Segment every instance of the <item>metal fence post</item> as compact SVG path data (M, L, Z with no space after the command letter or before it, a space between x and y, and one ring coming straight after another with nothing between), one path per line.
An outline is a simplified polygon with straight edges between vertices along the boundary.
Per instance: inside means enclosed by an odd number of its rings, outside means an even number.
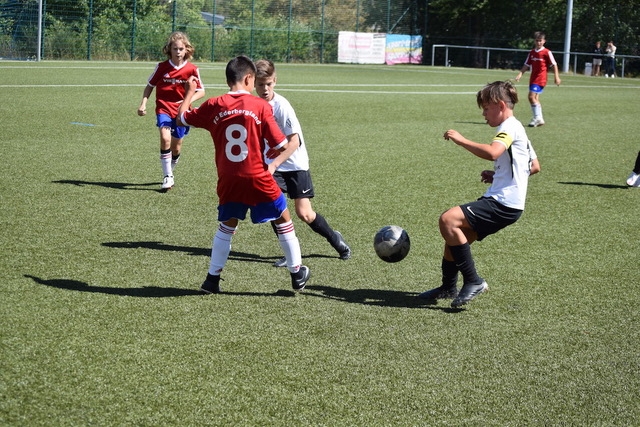
M91 60L91 48L92 42L93 20L93 0L90 0L89 5L88 27L87 48L87 60Z
M43 40L43 27L44 23L43 2L45 0L39 0L38 5L38 21L37 36L36 57L36 61L40 61L44 45Z
M172 32L175 32L176 30L176 22L177 8L177 4L178 0L173 0L172 6Z
M133 0L132 22L131 44L130 53L130 60L134 61L135 55L135 48L136 26L137 4L137 0Z
M324 63L324 42L325 30L324 26L325 22L324 17L325 19L325 0L321 0L321 34L320 55L320 63Z
M255 11L255 0L252 1L251 19L250 40L250 57L253 58L254 40L254 31L255 25L254 21Z
M289 6L288 23L287 44L287 50L286 61L287 63L291 62L291 40L292 18L292 0L289 0Z
M213 0L213 15L211 23L212 32L211 41L211 50L210 59L213 63L214 59L215 35L215 19L217 12L217 0Z

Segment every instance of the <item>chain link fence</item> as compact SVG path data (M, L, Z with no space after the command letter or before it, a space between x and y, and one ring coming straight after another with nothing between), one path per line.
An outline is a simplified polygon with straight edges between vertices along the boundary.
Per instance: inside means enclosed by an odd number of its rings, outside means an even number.
M375 32L394 34L420 35L420 5L425 1L352 0L123 0L114 2L106 0L0 0L0 58L28 60L163 60L162 48L170 32L178 30L186 32L196 49L194 60L224 62L239 54L245 54L251 57L267 57L277 62L298 62L329 63L338 62L338 31Z

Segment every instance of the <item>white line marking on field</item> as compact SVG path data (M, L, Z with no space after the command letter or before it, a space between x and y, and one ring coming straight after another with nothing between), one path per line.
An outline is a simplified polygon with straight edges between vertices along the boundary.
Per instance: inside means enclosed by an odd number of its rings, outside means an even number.
M335 93L370 94L395 94L418 95L472 95L477 93L477 91L417 91L385 90L359 90L357 87L365 87L370 85L346 85L343 87L355 87L357 88L352 90L344 89L323 89L287 88L279 85L279 91L286 92ZM100 87L139 87L143 89L144 85L136 84L100 84L86 85L70 84L66 85L38 84L30 85L0 85L0 88L71 88L75 87L79 88ZM224 90L229 88L227 86L217 85L205 85L205 89L220 89ZM433 85L439 88L447 87L447 85ZM469 87L479 87L476 85L462 85ZM402 87L407 85L389 86L392 87ZM321 85L310 85L316 87ZM334 87L337 85L326 85Z

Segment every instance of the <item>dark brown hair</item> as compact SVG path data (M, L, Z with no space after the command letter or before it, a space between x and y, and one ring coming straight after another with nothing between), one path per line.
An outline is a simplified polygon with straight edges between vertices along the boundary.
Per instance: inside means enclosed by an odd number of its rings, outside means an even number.
M480 108L488 104L497 103L504 101L509 108L513 109L515 105L518 101L518 97L516 89L510 81L495 81L484 86L477 94L477 103Z
M242 80L247 74L256 76L256 67L252 60L246 56L241 55L234 58L228 62L226 68L225 72L227 83L231 85Z

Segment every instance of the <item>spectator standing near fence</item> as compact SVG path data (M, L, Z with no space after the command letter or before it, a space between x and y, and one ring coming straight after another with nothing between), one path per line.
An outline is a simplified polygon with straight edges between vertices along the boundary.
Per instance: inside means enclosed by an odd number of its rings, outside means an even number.
M137 112L139 116L146 116L146 103L154 88L156 89L156 122L160 135L160 158L163 180L160 191L167 191L174 186L174 180L173 171L180 157L183 139L190 132L188 127L175 125L179 106L183 101L185 93L185 82L192 76L197 78L198 86L192 100L196 100L204 96L205 92L201 82L198 68L188 60L193 57L194 49L185 33L173 31L163 49L163 53L169 58L165 61L158 63L150 77L144 90L142 100Z
M551 51L545 47L546 37L544 33L539 31L534 34L534 48L529 53L522 68L515 79L517 83L527 70L531 70L529 85L529 93L528 97L532 111L533 117L528 127L537 127L545 124L543 117L539 96L543 91L547 83L547 72L549 68L553 68L555 84L559 86L561 83L557 63Z
M605 56L606 60L605 69L605 77L610 78L608 77L615 78L615 59L616 47L613 43L613 41L609 41L605 49Z
M591 76L599 76L600 74L602 64L603 50L601 46L601 41L596 41L593 51L592 66L592 71Z

